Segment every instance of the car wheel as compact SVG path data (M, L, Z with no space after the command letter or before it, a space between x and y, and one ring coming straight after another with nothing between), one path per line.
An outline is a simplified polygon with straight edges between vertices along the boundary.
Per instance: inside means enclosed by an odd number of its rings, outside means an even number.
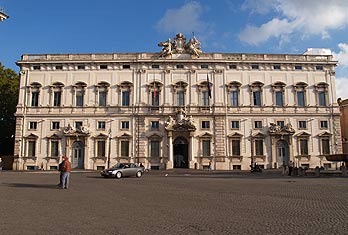
M136 174L136 178L137 176L138 178L142 176L142 172L140 171L139 170Z
M122 173L119 171L118 171L115 176L118 180L119 179L122 177Z

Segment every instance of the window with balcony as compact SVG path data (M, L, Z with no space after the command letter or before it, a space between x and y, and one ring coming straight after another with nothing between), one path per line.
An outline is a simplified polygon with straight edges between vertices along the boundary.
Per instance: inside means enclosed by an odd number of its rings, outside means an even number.
M258 156L263 156L264 154L263 148L264 142L264 140L262 139L256 139L254 140L255 148L255 155Z
M77 82L73 87L75 94L75 106L79 107L83 107L84 105L84 99L85 89L87 86L87 84L83 82Z
M317 94L317 105L321 107L326 107L328 104L328 84L324 82L321 82L315 85L315 90Z
M241 150L240 152L241 146L241 142L240 138L234 138L232 139L231 140L231 148L232 156L240 156L241 154Z
M51 140L50 143L50 148L51 146L50 152L50 156L53 157L58 157L59 155L59 141L57 140Z
M121 149L121 157L129 157L129 149L130 143L129 145L129 140L122 140L120 141Z
M106 152L106 148L105 150L106 142L103 138L103 140L97 140L97 157L103 158L107 155L105 154Z
M202 155L206 157L210 157L211 155L211 140L209 139L203 139L202 142Z

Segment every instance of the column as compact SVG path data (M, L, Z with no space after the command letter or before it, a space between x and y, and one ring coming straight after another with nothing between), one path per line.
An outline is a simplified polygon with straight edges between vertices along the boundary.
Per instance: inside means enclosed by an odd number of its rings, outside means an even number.
M191 155L190 167L192 170L192 168L194 169L195 168L195 164L194 151L194 139L193 132L191 132L190 135L190 145L191 151L190 155Z
M167 163L167 169L172 169L173 167L173 142L172 131L169 131L168 134L169 144L168 142L169 146L169 161Z

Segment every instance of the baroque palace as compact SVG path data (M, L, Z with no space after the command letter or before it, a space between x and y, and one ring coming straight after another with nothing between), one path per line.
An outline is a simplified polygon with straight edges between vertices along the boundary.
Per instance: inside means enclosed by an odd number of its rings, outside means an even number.
M204 169L209 166L217 170L248 170L253 162L266 169L278 168L291 160L298 166L313 168L319 166L334 168L337 164L327 160L325 155L342 153L340 121L340 111L336 99L334 70L337 62L327 50L311 49L303 54L254 54L232 53L203 53L199 42L194 36L188 40L180 33L173 38L158 44L163 50L158 53L63 54L47 54L23 55L17 64L20 68L20 89L16 117L15 149L14 170L29 170L33 169L56 170L64 154L69 157L74 168L100 170L120 162L140 163L152 169L164 169L181 168Z

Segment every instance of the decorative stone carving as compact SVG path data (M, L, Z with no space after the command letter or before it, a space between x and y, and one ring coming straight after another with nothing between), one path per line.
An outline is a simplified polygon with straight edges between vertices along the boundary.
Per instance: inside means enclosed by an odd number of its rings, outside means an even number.
M295 133L295 131L292 127L291 123L286 124L284 127L280 127L280 126L274 123L270 123L270 125L269 130L268 130L270 134L291 134L291 135Z
M64 134L69 135L83 134L88 135L90 134L90 131L88 127L84 126L82 126L78 129L77 129L69 124L68 125L63 131Z
M186 114L186 112L181 108L177 111L176 116L175 120L173 117L171 117L170 115L165 123L165 128L167 131L180 130L184 129L187 130L191 131L196 130L196 128L193 117L191 116L187 117Z
M160 57L164 58L170 55L175 54L180 54L185 53L190 54L198 58L202 52L201 48L201 44L199 40L198 41L194 35L192 38L190 38L188 43L186 43L186 39L184 35L180 33L179 33L175 36L173 44L170 38L169 37L167 41L161 42L157 45L161 47L162 47L162 51L160 53Z

